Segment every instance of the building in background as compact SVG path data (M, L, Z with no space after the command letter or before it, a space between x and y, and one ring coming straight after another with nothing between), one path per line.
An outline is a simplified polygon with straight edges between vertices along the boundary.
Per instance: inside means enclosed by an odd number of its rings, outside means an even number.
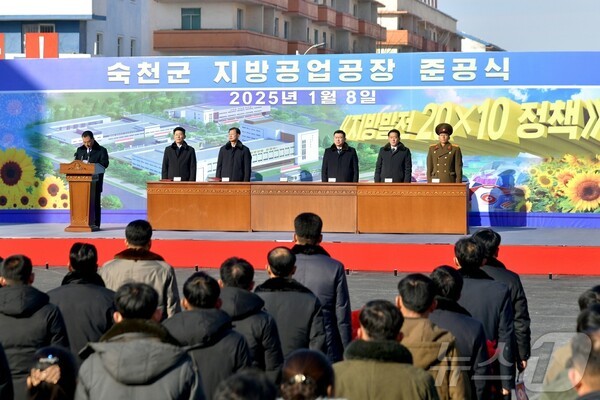
M461 37L457 30L457 20L437 9L437 0L380 0L385 7L379 9L379 23L387 29L387 39L378 43L378 53L423 52L461 52Z
M385 40L385 29L377 23L380 2L376 0L277 0L220 1L125 0L30 0L28 1L0 1L0 32L4 37L6 58L23 58L25 51L25 33L59 33L59 57L104 56L113 57L166 55L241 55L302 54L314 48L316 53L375 53L377 41Z
M463 32L459 32L462 38L461 42L462 52L484 52L505 51L505 50L491 43L485 41L476 37Z

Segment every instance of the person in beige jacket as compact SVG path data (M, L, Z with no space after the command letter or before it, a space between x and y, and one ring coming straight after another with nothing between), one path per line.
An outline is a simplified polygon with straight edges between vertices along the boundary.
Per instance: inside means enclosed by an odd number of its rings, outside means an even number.
M411 352L414 366L425 369L434 378L437 391L440 399L472 399L468 372L470 368L468 361L461 359L455 344L455 337L449 332L440 328L431 322L428 318L429 313L435 309L435 285L431 279L421 274L410 274L400 281L398 285L399 294L396 298L396 304L405 318L401 331L403 335L402 343Z
M439 399L433 379L424 369L413 366L413 359L409 350L400 343L402 337L400 330L404 320L400 312L393 303L385 300L372 300L367 303L360 312L359 316L360 326L357 333L357 339L350 343L345 351L344 361L333 364L335 375L335 397L350 400L382 400L392 399L435 400Z
M131 282L146 283L155 289L159 295L159 307L162 312L163 320L181 311L180 300L174 269L159 255L150 251L151 246L152 228L149 222L142 220L136 220L129 223L125 230L125 237L126 249L115 255L113 260L107 262L98 272L104 281L107 288L116 291L125 283Z

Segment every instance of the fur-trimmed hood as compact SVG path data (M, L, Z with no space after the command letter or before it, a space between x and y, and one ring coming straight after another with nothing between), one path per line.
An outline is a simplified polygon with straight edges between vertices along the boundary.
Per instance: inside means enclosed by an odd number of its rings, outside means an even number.
M413 359L409 350L398 342L390 340L386 341L373 341L355 340L347 347L344 353L344 360L364 360L382 362L389 362L409 364L413 364Z
M164 258L161 256L148 250L142 249L137 249L129 248L122 251L114 256L115 259L140 260L145 260L164 261Z

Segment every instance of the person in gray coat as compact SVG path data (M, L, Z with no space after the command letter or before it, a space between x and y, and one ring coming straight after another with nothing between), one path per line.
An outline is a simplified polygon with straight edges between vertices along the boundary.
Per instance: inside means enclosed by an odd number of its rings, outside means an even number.
M295 232L294 237L295 244L290 251L296 255L296 270L294 277L297 281L312 291L318 298L323 308L323 318L326 335L327 349L327 355L331 362L337 362L342 360L344 350L352 340L351 313L350 299L344 265L339 261L331 257L327 251L320 245L322 241L322 219L314 213L302 213L295 218L294 223Z
M79 371L78 383L75 396L75 400L134 399L157 399L165 400L194 399L205 399L200 376L186 350L178 346L178 343L160 323L162 311L158 307L158 294L151 286L141 283L127 283L118 289L115 297L116 311L114 315L115 325L96 343L91 343L82 352L85 359Z

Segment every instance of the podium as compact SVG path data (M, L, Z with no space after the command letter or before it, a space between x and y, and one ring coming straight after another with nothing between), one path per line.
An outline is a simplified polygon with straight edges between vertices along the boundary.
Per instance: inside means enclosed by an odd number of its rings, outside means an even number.
M96 163L85 163L79 160L76 160L70 163L61 163L59 170L61 174L66 174L69 185L70 207L70 225L64 229L70 232L88 232L100 230L94 225L95 217L95 193L98 180L98 174L104 173L104 167Z

